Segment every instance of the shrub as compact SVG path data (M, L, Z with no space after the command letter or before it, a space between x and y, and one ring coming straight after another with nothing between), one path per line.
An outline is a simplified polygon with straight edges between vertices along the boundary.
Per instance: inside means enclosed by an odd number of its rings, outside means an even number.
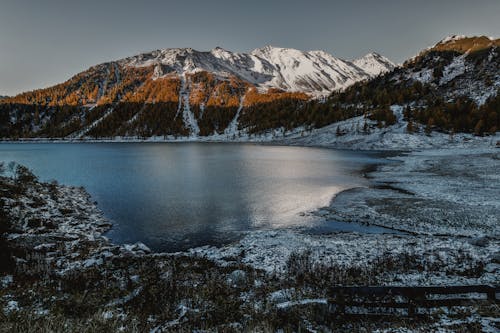
M31 184L37 181L38 180L36 176L26 167L21 165L17 165L16 170L16 181L20 184Z

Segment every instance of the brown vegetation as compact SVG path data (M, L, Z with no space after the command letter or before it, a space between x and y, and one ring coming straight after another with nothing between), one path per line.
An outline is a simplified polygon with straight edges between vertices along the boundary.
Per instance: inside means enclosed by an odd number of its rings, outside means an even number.
M492 47L496 46L500 46L500 39L492 40L485 36L481 36L477 37L469 37L455 40L444 43L439 43L430 50L437 51L453 51L462 53L473 52Z

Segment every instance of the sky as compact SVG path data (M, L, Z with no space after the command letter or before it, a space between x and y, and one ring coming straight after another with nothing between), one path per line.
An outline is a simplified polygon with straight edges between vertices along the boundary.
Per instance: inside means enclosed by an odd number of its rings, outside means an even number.
M97 64L161 48L190 47L199 50L209 50L217 46L233 51L248 52L256 48L270 45L308 50L323 50L343 59L353 59L372 51L378 52L395 62L400 63L443 38L453 34L500 36L500 0L397 0L352 0L348 1L324 0L244 0L185 0L181 1L149 0L0 0L0 95L10 95L63 82L75 74Z

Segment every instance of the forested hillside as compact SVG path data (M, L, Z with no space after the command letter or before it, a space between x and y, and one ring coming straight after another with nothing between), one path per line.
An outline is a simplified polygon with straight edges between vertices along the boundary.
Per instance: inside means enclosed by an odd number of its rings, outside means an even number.
M498 92L500 87L500 42L486 37L461 37L453 36L445 39L389 72L383 74L390 65L385 58L371 54L351 63L332 58L325 53L317 51L306 53L295 50L268 47L254 51L251 55L232 53L219 48L206 53L187 49L168 49L95 66L63 83L49 88L32 91L0 100L0 137L9 139L26 138L47 138L90 139L125 137L143 138L160 137L167 139L190 137L222 136L229 140L278 130L282 133L299 128L305 131L361 115L376 122L379 127L389 126L398 121L389 106L398 105L403 107L408 132L437 130L451 133L462 132L483 135L497 132L500 127L500 112ZM324 73L334 68L341 69L353 76L349 79L334 78L331 73L318 79L317 92L323 92L328 85L344 84L343 88L327 96L311 94L315 86L312 77L319 73L301 73L301 66L320 59L325 62ZM365 71L366 76L355 76ZM303 91L293 89L301 86Z
M427 132L434 130L471 133L479 135L497 132L500 128L500 97L498 93L500 89L500 40L492 40L486 37L465 38L451 37L442 41L432 48L426 50L393 71L369 81L357 83L343 91L332 95L326 103L326 120L322 122L314 122L314 126L321 126L334 121L334 116L342 113L364 115L378 121L380 126L391 125L396 120L389 108L390 105L403 105L405 119L409 121L408 129L410 133L422 126Z

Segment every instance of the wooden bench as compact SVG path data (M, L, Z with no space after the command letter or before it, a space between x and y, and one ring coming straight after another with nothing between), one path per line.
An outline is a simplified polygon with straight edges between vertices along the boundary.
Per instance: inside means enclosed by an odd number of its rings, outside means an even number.
M500 290L499 286L481 285L476 285L472 286L441 286L419 287L379 286L334 287L329 288L329 304L336 305L336 311L345 314L347 307L398 309L407 308L409 317L415 315L418 308L431 308L442 307L465 306L485 302L490 302L499 303L496 295ZM457 297L447 298L429 298L429 296L444 295L460 295L462 294L482 294L486 296L485 298Z

